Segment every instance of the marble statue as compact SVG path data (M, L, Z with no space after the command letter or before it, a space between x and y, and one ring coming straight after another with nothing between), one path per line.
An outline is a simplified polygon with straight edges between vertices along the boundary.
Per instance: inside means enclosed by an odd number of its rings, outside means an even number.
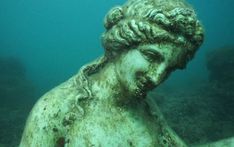
M184 69L188 61L193 58L195 53L202 43L204 34L203 29L200 23L197 19L194 10L182 0L128 0L125 4L112 8L105 17L104 24L106 30L102 36L102 43L106 53L101 57L93 62L82 67L78 73L65 82L43 95L35 105L30 114L27 121L20 145L20 147L83 147L171 147L185 147L186 145L168 126L153 100L146 98L146 93L161 84L175 69Z

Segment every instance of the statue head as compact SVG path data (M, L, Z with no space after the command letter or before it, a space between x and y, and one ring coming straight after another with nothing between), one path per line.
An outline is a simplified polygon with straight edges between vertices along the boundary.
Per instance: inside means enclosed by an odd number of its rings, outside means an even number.
M183 69L188 61L192 59L197 49L199 48L203 41L204 36L202 27L200 23L197 19L194 10L182 0L129 0L124 5L115 7L110 10L106 16L104 21L104 25L106 29L102 36L102 43L105 49L105 59L109 61L114 61L116 66L116 72L119 80L125 88L134 94L142 96L147 91L155 87L167 78L170 73L176 69Z

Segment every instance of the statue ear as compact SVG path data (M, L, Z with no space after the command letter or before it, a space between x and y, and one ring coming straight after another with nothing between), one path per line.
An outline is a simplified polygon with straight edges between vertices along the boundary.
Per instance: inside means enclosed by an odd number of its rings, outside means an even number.
M123 17L123 11L121 6L117 6L113 8L107 13L107 15L105 17L104 21L104 25L107 30L109 29L118 23Z

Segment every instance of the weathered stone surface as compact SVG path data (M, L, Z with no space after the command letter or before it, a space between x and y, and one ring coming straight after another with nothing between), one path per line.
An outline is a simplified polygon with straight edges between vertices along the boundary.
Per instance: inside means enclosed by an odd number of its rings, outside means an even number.
M80 72L59 86L45 94L37 103L34 107L28 119L20 146L22 147L33 146L108 146L145 146L149 147L162 146L182 147L187 145L168 127L156 105L146 97L146 93L156 87L166 79L170 73L179 68L181 69L185 68L186 64L194 55L197 49L201 44L203 40L203 30L193 10L182 1L178 0L129 0L124 5L114 8L106 15L105 22L106 31L102 36L102 42L105 49L105 55L99 59L83 67Z

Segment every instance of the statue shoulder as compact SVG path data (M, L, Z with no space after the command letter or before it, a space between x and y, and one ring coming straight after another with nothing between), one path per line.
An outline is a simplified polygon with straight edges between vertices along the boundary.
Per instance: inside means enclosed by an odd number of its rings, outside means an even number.
M82 117L83 113L82 109L78 104L79 99L85 98L87 96L82 83L80 76L80 72L72 77L68 80L44 94L37 102L30 113L24 131L20 146L37 146L40 144L51 144L53 147L56 139L57 134L61 134L66 132L69 127L73 124L73 122Z

